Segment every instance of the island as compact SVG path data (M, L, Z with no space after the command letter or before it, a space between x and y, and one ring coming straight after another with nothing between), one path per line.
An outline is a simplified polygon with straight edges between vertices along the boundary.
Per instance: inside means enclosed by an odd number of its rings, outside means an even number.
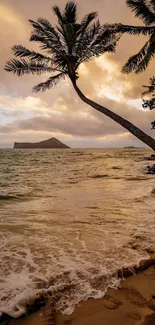
M61 149L69 148L69 147L57 139L55 138L51 138L40 142L34 143L27 143L29 142L21 143L16 142L15 141L13 149L14 148L15 149L50 149L63 148Z

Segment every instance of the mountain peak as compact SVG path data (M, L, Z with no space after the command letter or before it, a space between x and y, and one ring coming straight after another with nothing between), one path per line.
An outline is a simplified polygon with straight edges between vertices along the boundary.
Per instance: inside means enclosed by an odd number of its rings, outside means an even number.
M14 145L14 149L44 149L48 149L65 148L69 148L69 147L56 138L52 137L52 138L35 143L28 143L30 142L21 143L15 142Z

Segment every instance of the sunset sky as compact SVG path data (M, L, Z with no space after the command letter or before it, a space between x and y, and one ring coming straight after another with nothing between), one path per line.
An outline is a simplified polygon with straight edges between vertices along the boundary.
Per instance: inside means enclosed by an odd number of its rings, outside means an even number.
M118 147L134 145L139 146L144 145L131 135L124 129L113 121L93 109L82 102L77 96L68 80L63 81L58 85L50 90L43 93L36 94L32 93L32 87L39 82L47 79L47 75L35 76L24 76L20 78L4 71L4 66L7 61L12 58L11 47L14 45L23 45L31 49L35 47L33 43L29 43L31 28L28 19L35 20L40 17L48 18L54 25L56 22L56 18L53 14L51 8L57 3L63 10L66 0L0 0L0 40L1 44L0 49L0 147L12 147L14 141L29 141L34 142L46 139L51 137L55 137L72 147ZM141 102L142 85L147 84L149 79L153 74L155 66L155 61L152 62L146 72L140 75L123 75L120 69L130 56L139 51L145 40L145 37L129 36L123 36L119 43L115 54L107 54L84 65L82 65L79 71L80 79L77 81L79 86L84 93L95 101L118 113L132 122L154 138L155 132L151 130L151 122L154 118L154 112L141 110ZM127 6L125 0L86 0L88 1L77 0L79 19L89 12L96 10L99 14L100 23L110 23L119 22L127 24L142 24L139 20L135 18L131 11Z

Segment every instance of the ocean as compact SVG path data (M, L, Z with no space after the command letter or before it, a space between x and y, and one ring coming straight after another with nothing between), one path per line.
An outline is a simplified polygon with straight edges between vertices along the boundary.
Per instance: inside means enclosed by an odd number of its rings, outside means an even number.
M151 151L147 149L102 149L12 150L0 150L0 312L16 317L24 313L27 305L35 301L36 297L56 296L56 310L68 314L72 313L76 304L89 298L102 298L105 294L108 287L118 288L119 282L116 272L123 267L131 267L139 264L141 260L148 258L148 249L155 249L155 185L154 176L145 174L144 168L149 164L144 158L151 155Z

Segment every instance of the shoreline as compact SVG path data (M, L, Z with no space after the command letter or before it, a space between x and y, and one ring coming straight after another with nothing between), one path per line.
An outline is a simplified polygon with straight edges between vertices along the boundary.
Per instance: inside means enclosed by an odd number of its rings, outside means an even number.
M3 325L76 325L82 324L89 325L99 325L103 324L108 325L151 325L155 325L155 254L151 254L150 259L141 262L139 267L131 268L124 268L118 271L118 277L122 279L120 285L117 290L109 288L103 299L91 299L76 306L72 315L64 315L55 313L54 305L54 301L51 300L47 305L43 307L38 311L26 316L16 319L7 319L0 323Z

